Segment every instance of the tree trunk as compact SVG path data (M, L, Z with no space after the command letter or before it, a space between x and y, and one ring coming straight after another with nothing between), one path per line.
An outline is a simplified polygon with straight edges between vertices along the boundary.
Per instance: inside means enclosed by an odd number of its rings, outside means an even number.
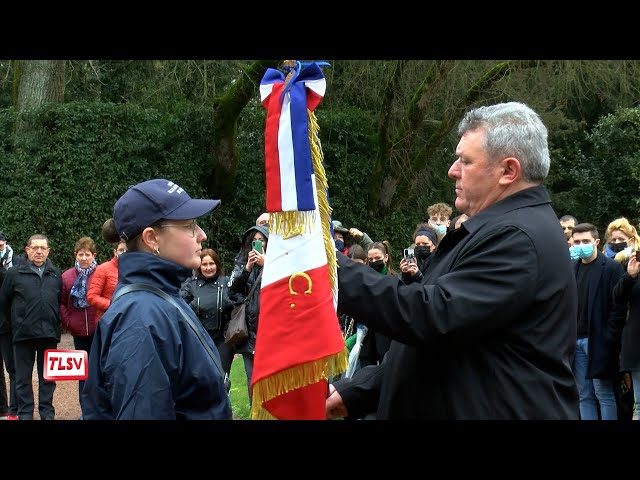
M422 146L416 147L416 141L429 104L453 66L451 61L436 62L413 97L395 134L381 142L374 175L369 186L369 194L372 216L390 212L391 207L399 208L411 200L410 195L415 179L428 168L430 160L467 108L475 102L497 82L514 71L524 68L530 68L538 64L534 61L508 61L496 63L474 82L451 108L445 111L437 127ZM391 130L387 123L391 118L382 112L379 132ZM390 87L400 81L398 76L390 81Z
M27 109L37 108L47 103L62 103L64 99L65 75L65 60L25 60L19 62L15 71L14 81L17 86L17 93L14 89L16 97L15 103L19 114L16 126L16 132L21 133L28 129L29 125L22 121L20 114Z
M280 62L276 60L265 60L254 62L241 72L240 78L232 85L226 93L215 100L213 112L214 118L213 159L212 172L207 181L208 193L216 198L225 199L231 190L234 183L239 161L239 156L237 144L237 134L238 120L243 109L251 99L257 93L260 82L267 68L277 68Z

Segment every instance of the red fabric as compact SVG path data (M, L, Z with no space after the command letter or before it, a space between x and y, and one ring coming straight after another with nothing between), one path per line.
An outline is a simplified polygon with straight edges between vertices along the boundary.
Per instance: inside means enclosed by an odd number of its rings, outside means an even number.
M70 293L78 274L74 266L62 273L62 293L60 309L60 314L61 324L64 329L70 332L72 336L89 336L94 334L97 321L96 316L97 312L95 307L91 306L79 309L73 305L73 298ZM89 277L87 283L89 283L97 270L97 268Z
M104 262L98 266L90 278L87 290L87 302L96 307L96 323L101 317L110 305L110 300L118 280L118 257L113 257L111 260Z
M268 212L276 212L282 210L282 197L280 189L280 164L278 160L279 156L278 135L278 130L280 119L281 109L278 104L280 95L284 87L284 83L275 83L271 95L264 99L263 104L267 110L267 114L264 140L265 144L265 158L270 159L270 157L276 161L265 161L265 173L266 177L271 179L266 190L266 204ZM269 189L269 185L275 186ZM275 103L275 106L269 106Z
M312 362L335 354L345 349L334 305L329 279L329 268L327 264L305 272L311 278L312 294L304 294L310 284L302 275L293 279L292 288L299 295L291 295L289 288L289 276L267 285L262 287L260 297L260 325L256 343L252 386L259 381L289 368ZM265 402L263 406L273 415L281 419L299 419L301 414L313 416L308 418L325 419L324 402L327 387L326 382L319 381L314 388L301 388L298 393L290 392ZM282 417L278 417L274 412L281 412ZM289 407L285 406L290 402L295 402Z
M325 380L321 380L320 382L303 387L286 393L269 401L264 402L263 406L267 410L275 417L279 419L316 420L326 420L325 400L328 392L328 384Z

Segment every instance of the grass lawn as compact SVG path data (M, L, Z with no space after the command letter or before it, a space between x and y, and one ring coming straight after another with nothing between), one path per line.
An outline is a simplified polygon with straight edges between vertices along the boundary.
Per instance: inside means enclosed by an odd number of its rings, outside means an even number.
M236 355L232 363L231 372L231 385L230 396L232 408L233 419L250 419L250 410L248 397L247 382L242 355Z

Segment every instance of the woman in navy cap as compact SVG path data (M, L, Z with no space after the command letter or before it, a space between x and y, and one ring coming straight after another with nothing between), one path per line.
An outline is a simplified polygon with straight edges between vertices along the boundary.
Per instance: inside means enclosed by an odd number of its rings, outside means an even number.
M126 241L128 253L119 259L119 279L110 306L101 318L95 333L89 359L89 373L82 393L81 402L84 419L231 419L231 408L217 350L201 323L179 293L181 285L201 263L200 253L207 236L197 223L197 218L212 212L221 205L219 200L191 198L179 185L164 179L154 179L135 185L125 192L115 204L113 220L103 225L103 237L108 242ZM136 291L123 295L132 283L156 287L169 296L169 300L149 291Z

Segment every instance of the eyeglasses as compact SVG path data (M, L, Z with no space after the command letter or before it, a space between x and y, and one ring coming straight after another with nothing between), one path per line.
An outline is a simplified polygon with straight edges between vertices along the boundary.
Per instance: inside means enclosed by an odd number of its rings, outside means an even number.
M172 227L184 229L188 231L190 231L191 237L195 237L198 226L197 222L198 221L194 220L193 221L187 224L182 225L172 224L160 224L156 226L163 228L168 227Z
M41 251L45 252L49 250L49 247L47 246L31 246L27 247L31 250L36 251Z

